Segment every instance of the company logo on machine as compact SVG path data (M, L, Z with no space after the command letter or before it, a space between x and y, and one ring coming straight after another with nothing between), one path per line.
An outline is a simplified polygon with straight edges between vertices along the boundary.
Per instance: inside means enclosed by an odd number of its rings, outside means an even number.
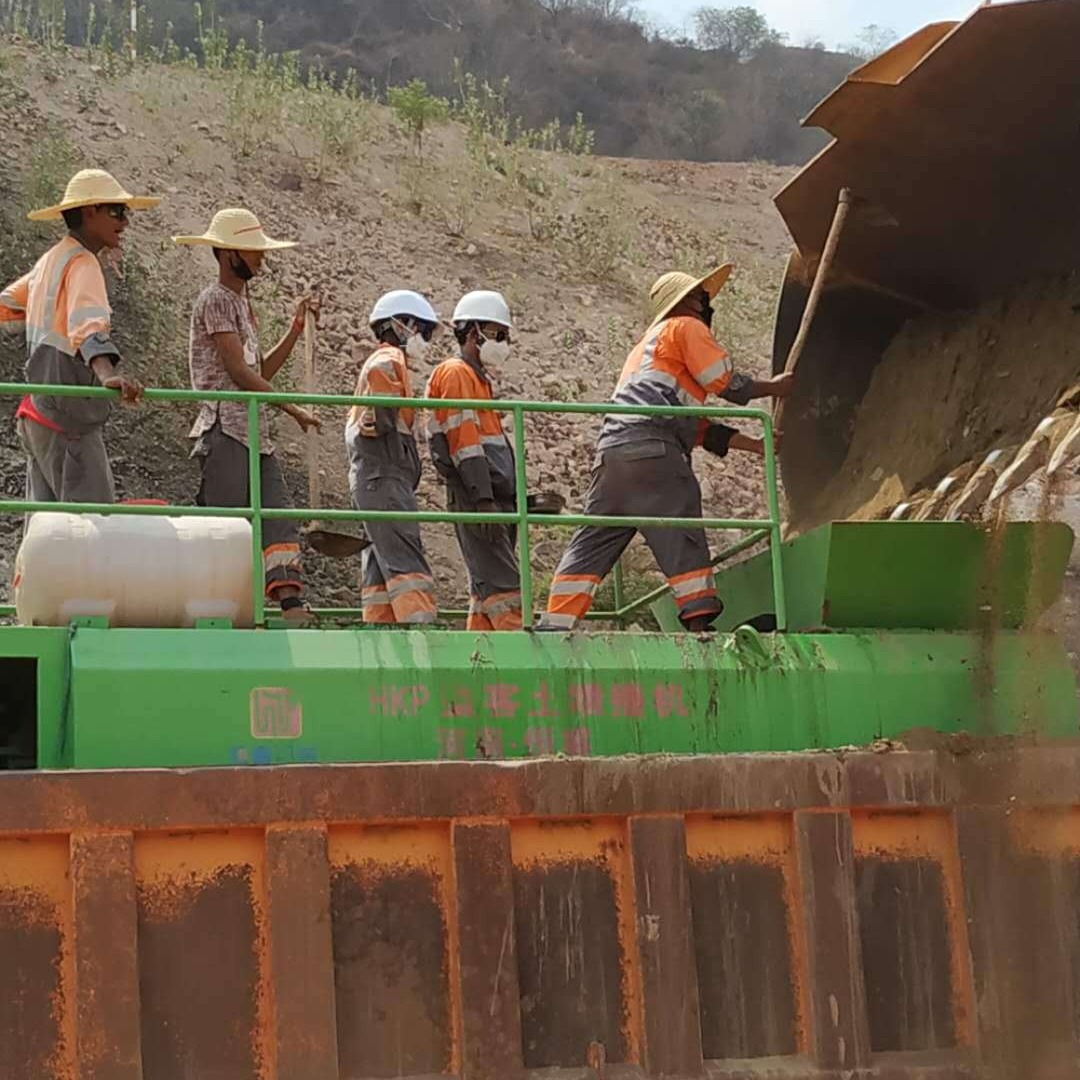
M299 739L303 733L303 713L302 704L293 698L287 688L277 687L255 687L250 692L250 729L252 739Z

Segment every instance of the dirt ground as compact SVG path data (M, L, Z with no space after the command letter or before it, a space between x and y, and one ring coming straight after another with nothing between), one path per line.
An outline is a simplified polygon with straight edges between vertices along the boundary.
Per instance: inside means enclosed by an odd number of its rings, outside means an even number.
M474 206L455 204L468 226L446 221L456 176L469 176L460 129L448 124L425 140L426 167L442 185L428 206L415 206L412 150L386 109L370 104L364 114L365 143L358 160L314 179L309 134L291 120L244 155L228 117L226 79L178 67L149 67L110 77L80 56L44 52L24 43L0 43L0 122L6 131L0 161L21 183L19 198L45 175L58 196L72 164L107 168L132 189L164 196L160 210L138 215L126 239L128 276L153 303L160 332L153 343L130 341L126 360L149 385L186 386L187 313L196 294L213 276L210 253L173 247L168 236L203 229L216 208L240 204L256 209L270 234L301 240L301 248L274 257L253 291L267 342L285 327L295 296L318 283L326 306L318 343L318 391L352 392L358 365L370 347L365 318L377 295L390 288L419 287L445 316L467 289L493 286L507 294L517 321L514 355L499 379L498 394L508 398L604 401L628 352L645 328L647 284L659 273L677 267L702 271L730 257L739 267L721 304L717 330L743 370L761 373L767 368L774 297L789 245L770 198L792 171L755 163L706 165L543 156L542 166L556 187L545 212L590 216L599 232L571 244L536 238L502 178L486 179ZM150 406L117 414L107 431L121 498L163 498L192 502L198 482L185 439L193 408ZM598 419L537 418L528 424L530 487L560 490L576 508L586 488ZM755 462L735 456L722 463L702 457L698 465L708 515L753 516L761 507L762 475ZM348 504L341 416L330 414L317 441L318 485L326 505ZM309 553L306 563L317 603L358 603L355 564L330 562ZM444 603L463 599L461 565L449 530L436 527L424 531ZM0 489L10 498L23 490L23 461L9 421L15 402L0 401ZM291 420L276 422L276 438L297 502L308 502L306 448ZM0 334L0 380L20 379L24 352L19 341ZM0 582L7 583L20 523L0 520ZM563 533L535 536L536 565L549 570L566 540ZM429 468L419 495L423 506L442 507L442 494ZM583 265L601 244L613 243L620 253L599 271ZM302 387L303 359L298 349L280 382L286 388ZM54 142L68 147L73 159L47 153ZM636 566L649 567L648 553L636 553Z

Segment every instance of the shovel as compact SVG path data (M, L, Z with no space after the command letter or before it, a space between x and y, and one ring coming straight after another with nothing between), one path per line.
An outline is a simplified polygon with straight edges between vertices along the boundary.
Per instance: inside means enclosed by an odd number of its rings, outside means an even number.
M546 514L561 514L565 508L566 500L561 494L551 491L544 491L527 495L527 508L529 513Z

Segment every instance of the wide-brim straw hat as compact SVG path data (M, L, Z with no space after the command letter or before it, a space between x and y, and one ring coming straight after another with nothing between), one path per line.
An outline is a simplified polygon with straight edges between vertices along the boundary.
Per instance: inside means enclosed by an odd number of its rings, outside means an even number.
M700 289L704 289L712 299L717 294L728 280L734 268L733 264L726 263L699 279L685 272L674 271L663 274L653 284L649 293L654 326L668 316L672 310L691 294Z
M34 221L47 221L60 219L65 211L100 204L123 204L134 210L146 210L157 206L161 201L159 197L136 196L126 191L110 173L97 169L86 169L75 174L68 183L62 201L52 206L31 211L27 217Z
M293 248L297 242L273 239L266 235L257 217L250 211L240 208L230 208L218 211L214 216L206 232L200 235L189 235L173 236L173 241L178 244L208 246L224 250L245 251L269 251Z

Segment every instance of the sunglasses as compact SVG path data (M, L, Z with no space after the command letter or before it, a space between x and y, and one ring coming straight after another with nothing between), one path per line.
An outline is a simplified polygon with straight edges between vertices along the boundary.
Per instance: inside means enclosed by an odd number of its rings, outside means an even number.
M99 204L99 208L104 210L107 215L117 221L128 221L129 208L124 204Z
M490 332L481 328L481 332L484 338L488 340L493 340L499 343L507 342L510 338L510 332L505 328L500 327Z

